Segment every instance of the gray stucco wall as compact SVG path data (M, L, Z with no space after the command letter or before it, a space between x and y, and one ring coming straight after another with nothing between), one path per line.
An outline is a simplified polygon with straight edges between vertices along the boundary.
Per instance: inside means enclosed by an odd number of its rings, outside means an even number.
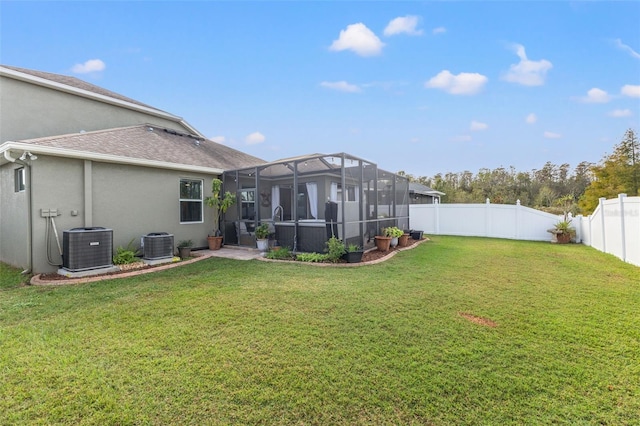
M113 229L114 247L125 246L132 240L138 245L141 236L151 232L166 232L174 234L175 244L184 239L192 239L196 247L207 247L206 237L212 226L212 209L204 205L204 223L180 224L179 209L179 182L181 178L203 179L204 197L210 195L212 176L200 174L96 162L39 155L32 165L33 211L33 271L37 273L57 271L57 266L49 265L47 257L47 245L49 245L52 263L60 263L61 259L52 233L46 238L47 219L41 217L41 209L57 209L60 215L54 218L61 246L64 230L78 227L97 226ZM17 197L5 208L5 200L10 199L5 191L13 190L13 165L5 165L2 169L2 216L0 220L0 232L2 236L1 261L26 268L26 255L12 261L12 244L22 247L18 252L27 252L25 239L27 218L26 198L28 191ZM12 179L4 179L10 175Z
M13 141L72 133L77 133L82 130L90 131L148 123L184 132L189 131L178 122L137 111L68 93L63 92L2 76L0 80L0 142Z
M10 163L0 166L0 199L2 203L2 207L0 210L0 259L4 262L12 266L24 268L28 263L28 246L27 242L28 230L27 199L28 191L19 192L15 192L14 179L14 170L22 166L14 163ZM30 183L27 179L26 183L27 189Z

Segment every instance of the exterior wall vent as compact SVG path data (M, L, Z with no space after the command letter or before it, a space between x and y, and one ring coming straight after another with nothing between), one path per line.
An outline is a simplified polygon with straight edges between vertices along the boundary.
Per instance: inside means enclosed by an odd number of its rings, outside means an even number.
M113 250L113 230L101 227L92 227L88 228L74 228L70 230L63 231L63 268L73 272L109 267L113 266L112 262Z
M143 258L149 260L168 258L173 257L174 253L174 236L165 232L158 232L154 233L150 233L142 237Z

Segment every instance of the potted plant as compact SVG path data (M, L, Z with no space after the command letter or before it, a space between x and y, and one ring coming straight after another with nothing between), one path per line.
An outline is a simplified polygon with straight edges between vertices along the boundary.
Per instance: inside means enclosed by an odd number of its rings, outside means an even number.
M410 236L410 231L407 230L403 230L403 234L398 238L398 244L400 247L404 247L408 245L408 241Z
M270 233L269 228L267 223L262 223L255 229L256 241L258 249L263 252L266 252L268 248L268 237Z
M192 240L183 240L178 243L177 249L178 248L179 255L181 259L185 259L190 257L191 255L191 250L193 246L193 244Z
M205 203L210 207L214 207L214 228L211 234L207 238L210 250L216 250L221 247L223 238L222 233L219 227L222 216L236 200L236 196L228 191L222 193L222 181L215 177L212 181L212 196L205 198Z
M417 230L410 230L410 234L412 239L417 240L421 240L423 236L423 231Z
M574 238L576 234L575 228L571 226L571 220L567 220L565 219L555 224L553 229L548 230L548 232L552 233L555 238L555 242L561 244L565 244L570 242L572 238Z
M575 202L572 195L566 195L557 200L557 204L563 208L563 220L562 220L555 224L554 228L548 230L552 235L552 241L560 244L564 244L568 243L576 236L576 232L575 228L571 226L571 221L570 212L574 207Z
M378 250L384 252L388 251L390 247L391 237L386 235L385 229L383 227L381 235L376 235L375 238L375 243Z
M361 247L355 244L349 244L346 248L346 252L343 256L347 263L361 263L364 251Z
M389 237L391 237L390 246L394 247L398 245L398 238L404 234L404 231L396 227L389 227L385 228L385 235Z

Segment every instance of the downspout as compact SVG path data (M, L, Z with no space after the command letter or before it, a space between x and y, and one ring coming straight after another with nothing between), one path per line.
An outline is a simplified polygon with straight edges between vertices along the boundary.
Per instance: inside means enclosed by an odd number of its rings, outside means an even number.
M28 250L27 249L28 257L28 265L26 269L21 272L21 274L28 274L32 272L33 262L32 228L33 224L32 209L32 201L31 178L32 175L31 170L31 166L25 162L11 156L9 150L5 150L4 153L4 157L7 161L23 165L27 173L26 189L28 192L27 202L28 220L27 238Z

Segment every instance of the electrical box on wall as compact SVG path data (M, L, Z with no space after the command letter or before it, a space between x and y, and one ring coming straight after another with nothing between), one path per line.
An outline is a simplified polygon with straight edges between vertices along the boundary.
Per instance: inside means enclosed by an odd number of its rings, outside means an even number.
M62 215L61 214L58 209L40 209L41 217L45 218L48 217L56 217L60 215Z

